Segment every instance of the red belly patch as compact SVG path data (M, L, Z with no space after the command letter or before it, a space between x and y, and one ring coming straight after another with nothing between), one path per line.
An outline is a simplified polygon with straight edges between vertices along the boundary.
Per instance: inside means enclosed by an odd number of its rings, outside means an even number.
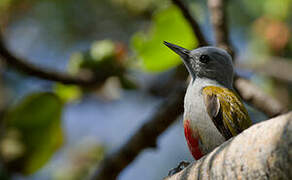
M193 156L196 160L200 159L203 155L202 151L201 151L199 146L200 142L200 138L197 132L192 130L190 126L190 124L189 120L185 120L184 125L184 131L188 146Z

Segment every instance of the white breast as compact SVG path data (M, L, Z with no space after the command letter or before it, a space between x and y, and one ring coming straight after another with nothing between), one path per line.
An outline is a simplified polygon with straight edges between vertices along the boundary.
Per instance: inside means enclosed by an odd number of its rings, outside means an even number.
M220 86L217 82L210 80L197 78L194 82L190 82L189 86L186 93L184 103L184 120L189 119L190 121L191 128L197 131L199 134L201 138L202 144L202 149L203 153L207 153L211 151L216 147L221 144L225 141L225 139L217 129L215 126L207 113L204 102L203 97L201 92L203 87L210 86L208 85L216 86Z

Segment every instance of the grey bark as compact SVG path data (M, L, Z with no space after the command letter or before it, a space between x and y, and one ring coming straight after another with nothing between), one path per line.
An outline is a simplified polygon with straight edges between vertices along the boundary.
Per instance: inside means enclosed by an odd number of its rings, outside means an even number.
M288 113L277 117L254 125L237 136L222 144L210 153L199 160L191 164L183 170L169 177L167 177L163 180L183 180L206 179L276 179L292 179L292 110Z

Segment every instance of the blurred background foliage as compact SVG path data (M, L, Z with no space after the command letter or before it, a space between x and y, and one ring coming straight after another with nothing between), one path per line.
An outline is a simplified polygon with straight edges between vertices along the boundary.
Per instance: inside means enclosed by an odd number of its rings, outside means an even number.
M160 86L157 91L165 92L169 91L169 86L162 86L174 74L173 68L181 64L180 58L161 44L164 40L181 45L190 49L197 47L198 43L188 23L183 17L179 9L173 6L169 0L84 0L80 1L66 0L0 0L0 22L7 45L13 53L43 68L69 73L74 75L89 74L108 79L99 87L83 87L52 82L25 75L1 65L0 97L1 119L0 133L1 137L0 146L1 161L0 168L0 179L83 179L91 173L105 154L116 150L153 111L156 105L165 97L165 93L153 93L152 89ZM292 0L266 0L250 1L238 0L229 2L228 10L231 41L236 46L238 63L245 64L236 70L241 75L250 78L267 92L278 99L290 108L292 107L292 79L285 80L269 75L268 69L253 72L248 69L269 63L273 64L280 56L291 68L292 50L291 28L292 24ZM169 169L175 166L182 159L192 160L184 141L183 132L180 123L176 123L159 138L158 151L146 150L120 175L118 179L141 179L141 172L145 175L142 179L158 179L166 175ZM205 35L210 42L214 42L206 2L202 0L188 0L188 5L199 22ZM253 119L265 119L262 114L249 107ZM277 71L282 71L276 66L272 66Z

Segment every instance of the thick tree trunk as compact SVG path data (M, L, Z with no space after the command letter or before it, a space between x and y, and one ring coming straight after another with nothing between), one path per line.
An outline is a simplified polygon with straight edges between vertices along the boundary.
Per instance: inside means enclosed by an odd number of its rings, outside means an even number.
M292 111L288 113L261 123L254 125L237 136L226 142L198 161L191 164L183 170L169 177L167 177L163 180L183 180L206 179L288 179L286 180L292 179Z

